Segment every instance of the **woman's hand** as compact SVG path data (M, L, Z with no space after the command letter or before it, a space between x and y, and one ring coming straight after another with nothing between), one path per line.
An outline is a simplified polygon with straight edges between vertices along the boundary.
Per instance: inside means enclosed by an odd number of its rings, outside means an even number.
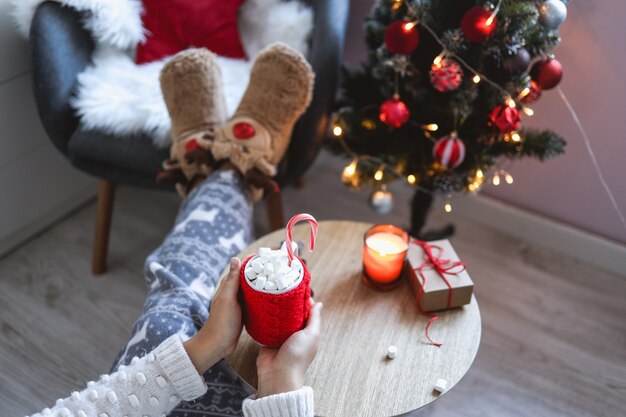
M258 398L299 389L303 386L305 373L317 353L319 343L322 303L315 303L311 297L310 302L312 306L306 327L290 336L279 349L262 347L257 359L258 383Z
M218 289L214 295L208 320L199 332L185 343L184 346L192 362L201 375L217 362L235 350L242 330L242 312L237 297L238 296L241 262L238 258L232 258L230 262L230 270L226 277L222 279Z

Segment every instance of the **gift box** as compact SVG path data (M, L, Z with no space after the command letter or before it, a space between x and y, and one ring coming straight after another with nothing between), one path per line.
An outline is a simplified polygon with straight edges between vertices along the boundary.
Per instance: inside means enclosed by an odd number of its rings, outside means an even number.
M414 240L410 243L407 255L408 273L408 278L421 311L428 312L447 309L461 306L470 303L474 285L466 269L448 240L443 240L424 242Z

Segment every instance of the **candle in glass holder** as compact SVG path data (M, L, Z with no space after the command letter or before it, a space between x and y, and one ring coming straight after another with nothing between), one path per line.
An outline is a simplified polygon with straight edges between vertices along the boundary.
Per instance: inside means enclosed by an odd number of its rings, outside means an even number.
M405 231L394 225L376 225L371 228L365 233L363 249L363 280L369 286L375 289L384 291L394 289L399 285L402 275L404 267L406 255L408 250L409 236Z

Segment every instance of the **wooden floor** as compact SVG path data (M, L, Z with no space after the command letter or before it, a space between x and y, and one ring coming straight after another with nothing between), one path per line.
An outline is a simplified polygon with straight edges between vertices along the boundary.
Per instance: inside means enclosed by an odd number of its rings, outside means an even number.
M475 282L483 323L483 338L476 361L468 374L449 394L414 415L435 417L510 416L595 416L618 417L626 415L626 277L610 274L570 259L547 252L481 226L438 212L430 221L435 226L454 220L458 229L452 243L466 263ZM0 416L18 416L34 413L107 371L116 353L128 335L128 330L141 309L145 292L142 275L143 259L155 247L171 225L179 201L173 194L121 188L116 202L111 243L109 272L99 280L90 276L91 243L96 205L87 206L0 261ZM377 216L367 207L365 194L346 191L337 179L343 162L324 154L309 172L304 189L285 191L285 213L308 210L320 219L350 219L374 222L389 220L402 225L408 217L408 192L397 192L395 211L387 216ZM264 209L260 205L254 217L258 235L267 232Z

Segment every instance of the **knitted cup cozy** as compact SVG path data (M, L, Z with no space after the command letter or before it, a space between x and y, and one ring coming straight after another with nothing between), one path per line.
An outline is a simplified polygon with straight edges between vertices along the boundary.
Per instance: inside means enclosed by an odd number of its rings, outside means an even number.
M311 277L306 265L301 261L304 276L298 286L285 293L279 294L266 293L258 291L249 284L244 275L245 267L253 256L249 256L244 262L241 269L240 280L242 294L244 299L243 314L246 330L251 337L261 345L269 347L278 347L294 333L304 328L308 319L310 308L309 299L311 295L310 285Z
M243 296L243 316L246 329L251 337L260 344L269 347L278 347L294 333L305 327L309 316L311 292L310 286L311 276L306 264L295 254L293 246L293 228L296 223L307 221L310 225L309 249L314 251L318 228L318 223L312 215L305 213L301 213L292 217L285 228L285 244L290 267L294 260L298 260L302 267L302 279L296 287L283 293L262 292L252 287L245 276L246 265L250 262L254 255L247 258L242 265L240 276L240 286Z

